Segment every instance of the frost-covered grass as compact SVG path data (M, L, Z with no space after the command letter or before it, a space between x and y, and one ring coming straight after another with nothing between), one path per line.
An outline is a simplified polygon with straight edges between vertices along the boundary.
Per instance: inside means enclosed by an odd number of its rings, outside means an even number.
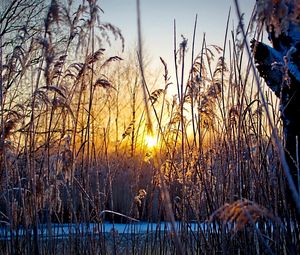
M6 26L1 26L0 96L0 254L173 254L177 253L198 254L262 254L283 253L290 254L299 248L299 225L291 222L297 222L288 187L282 169L277 145L273 138L274 129L282 140L278 101L264 84L260 83L263 93L258 93L249 59L245 56L244 39L239 30L230 31L230 25L225 26L223 46L211 45L205 35L195 35L190 39L180 38L174 21L174 50L174 63L167 63L161 58L161 73L157 74L149 68L143 54L141 32L138 53L107 57L104 48L109 46L113 37L124 44L121 31L110 23L102 23L99 1L86 0L80 5L75 1L43 1L15 0L2 5L7 9L1 12L1 19ZM246 36L259 38L261 34L256 29L256 23L250 21L253 28ZM263 94L273 124L268 120L262 99ZM171 85L179 92L173 97L167 92ZM175 77L170 77L169 68L175 68ZM187 59L186 50L191 50L192 59ZM196 52L194 44L200 45L200 51ZM128 221L132 224L119 224Z

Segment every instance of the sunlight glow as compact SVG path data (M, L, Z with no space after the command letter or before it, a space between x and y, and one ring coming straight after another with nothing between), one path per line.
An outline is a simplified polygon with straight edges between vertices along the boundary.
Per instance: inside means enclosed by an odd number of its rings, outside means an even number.
M151 135L147 135L145 139L146 144L149 149L153 148L153 147L157 146L157 138Z

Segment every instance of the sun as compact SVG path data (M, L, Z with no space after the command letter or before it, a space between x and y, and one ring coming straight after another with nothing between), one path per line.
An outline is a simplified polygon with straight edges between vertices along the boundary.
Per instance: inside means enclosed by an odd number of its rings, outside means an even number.
M150 148L150 149L155 147L157 144L157 138L151 135L147 135L145 138L145 142L148 148Z

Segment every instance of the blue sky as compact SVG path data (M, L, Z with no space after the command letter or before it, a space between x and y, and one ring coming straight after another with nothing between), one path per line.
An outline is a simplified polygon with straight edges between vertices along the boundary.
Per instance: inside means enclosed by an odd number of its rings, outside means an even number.
M173 22L176 18L178 35L183 34L186 38L191 38L193 30L195 15L198 14L198 27L197 31L198 37L202 36L203 32L206 32L208 41L215 44L222 44L223 40L227 17L230 6L232 6L232 19L235 19L235 8L232 0L168 0L141 0L141 10L142 18L143 38L146 43L146 48L150 48L163 52L159 49L166 47L172 48L173 42ZM105 13L102 18L121 28L129 48L136 41L136 0L102 0L100 4ZM242 11L249 17L256 0L244 0L240 2ZM233 23L231 22L231 28Z
M191 48L194 22L196 13L198 16L198 20L196 38L196 54L200 51L203 34L205 31L208 44L215 44L222 47L225 33L227 16L231 5L231 13L230 28L236 27L237 23L235 7L233 0L147 0L140 0L141 4L142 28L144 47L147 56L150 56L153 66L161 66L159 58L160 56L167 61L168 65L173 67L173 25L174 19L176 19L177 29L177 37L179 43L182 33L188 40L188 47ZM125 38L125 45L127 50L133 49L137 38L137 25L136 0L102 0L100 4L105 13L102 15L102 20L110 22L120 28ZM245 21L249 17L255 4L255 0L240 0L240 7L242 12L245 13ZM112 48L120 51L120 44L115 44Z

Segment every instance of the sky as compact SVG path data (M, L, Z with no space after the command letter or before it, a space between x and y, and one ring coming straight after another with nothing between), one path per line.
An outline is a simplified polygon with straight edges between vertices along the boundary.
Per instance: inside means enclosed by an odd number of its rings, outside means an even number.
M215 44L223 48L224 37L228 13L231 6L231 16L229 26L231 30L238 24L234 1L232 0L140 0L141 10L141 19L143 44L145 55L149 56L153 66L157 66L161 65L159 57L165 59L169 66L173 64L173 29L174 19L176 20L177 34L177 40L179 44L182 35L188 39L188 48L191 48L192 38L196 13L198 16L196 35L196 53L200 52L203 34L205 32L208 44ZM102 18L103 21L109 22L120 28L125 39L125 51L134 49L137 39L137 25L136 0L103 0L99 3L104 11ZM241 12L245 13L245 20L249 19L255 4L255 0L239 0ZM115 43L112 48L120 52L120 44Z

